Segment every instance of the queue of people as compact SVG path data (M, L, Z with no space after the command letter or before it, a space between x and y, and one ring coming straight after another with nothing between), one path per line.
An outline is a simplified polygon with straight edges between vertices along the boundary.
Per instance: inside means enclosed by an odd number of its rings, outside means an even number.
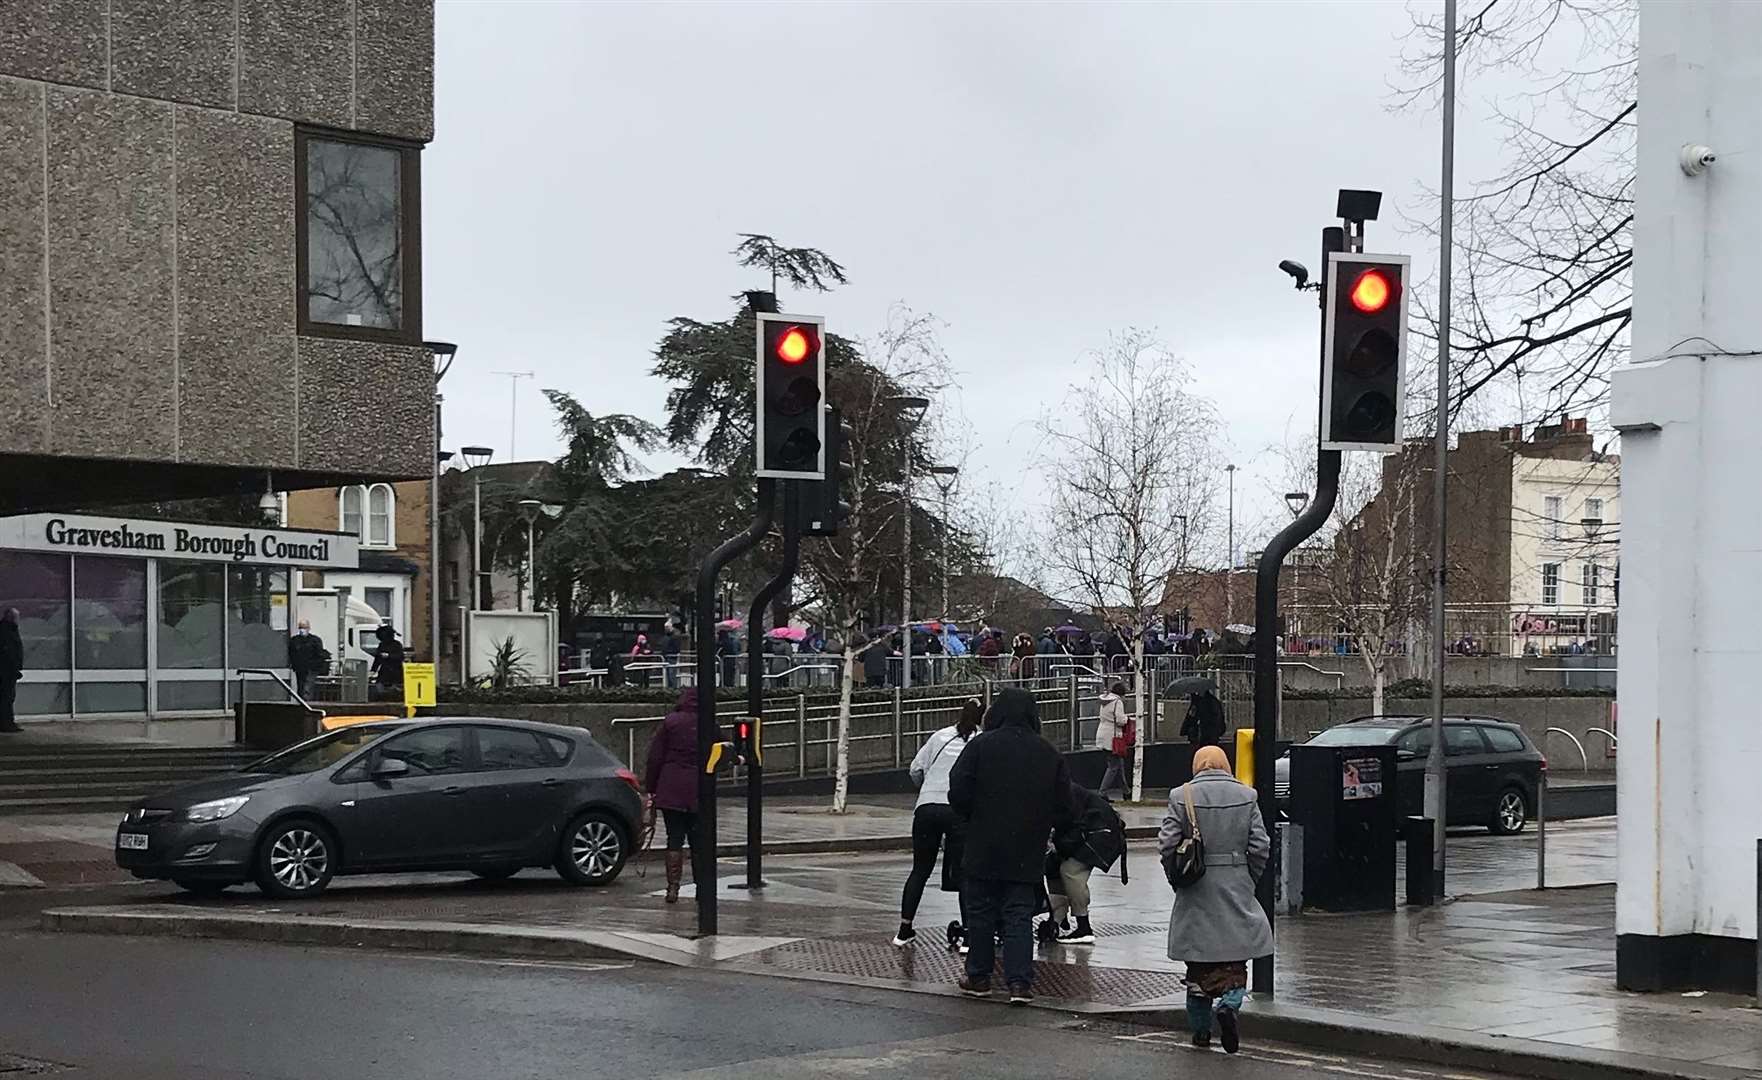
M1094 945L1089 899L1092 875L1119 865L1122 883L1128 880L1125 825L1105 794L1072 782L1064 756L1041 736L1037 700L1026 689L1008 688L998 691L988 711L976 697L965 702L957 722L932 734L914 758L909 773L920 789L913 819L913 863L902 893L900 924L891 944L902 949L916 945L916 911L941 855L941 890L959 893L959 918L948 925L945 942L966 956L958 989L972 997L990 997L999 950L1008 1002L1017 1006L1034 1000L1034 939L1051 948ZM1186 965L1187 1008L1194 1046L1205 1048L1216 1038L1227 1053L1238 1052L1249 960L1272 952L1271 928L1256 898L1256 885L1268 865L1271 842L1253 789L1235 780L1222 748L1204 743L1194 752L1192 781L1171 791L1157 842L1164 873L1175 892L1168 931L1168 956ZM668 751L662 731L651 754L650 774L658 780L664 773L654 754ZM1129 718L1109 710L1114 739L1128 736ZM1108 696L1123 707L1124 687L1116 683ZM673 857L669 855L669 897L675 895Z

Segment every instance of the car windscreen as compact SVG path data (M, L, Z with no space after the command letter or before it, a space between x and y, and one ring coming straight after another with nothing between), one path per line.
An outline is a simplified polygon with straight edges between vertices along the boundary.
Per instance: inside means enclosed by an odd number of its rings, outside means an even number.
M1321 733L1308 741L1305 745L1320 746L1369 746L1386 744L1402 731L1404 727L1384 727L1352 724L1337 726Z
M373 725L344 727L277 753L246 766L242 771L255 774L292 775L315 772L335 764L361 747L377 740L398 729L402 725Z

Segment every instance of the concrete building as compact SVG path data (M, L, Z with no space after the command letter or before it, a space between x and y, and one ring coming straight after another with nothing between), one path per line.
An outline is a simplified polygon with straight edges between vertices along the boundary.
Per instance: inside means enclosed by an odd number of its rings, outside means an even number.
M141 520L105 515L102 508L189 498L376 485L433 474L435 369L422 335L420 159L433 127L433 2L428 0L7 0L0 8L0 516L0 606L21 608L27 657L18 706L23 719L155 724L162 717L201 720L217 733L240 666L285 671L291 575L358 569L355 538L322 514L314 534L268 526Z
M1762 652L1753 624L1762 601L1762 504L1755 496L1759 454L1755 411L1762 400L1762 313L1753 288L1762 258L1762 157L1746 153L1757 137L1757 86L1762 80L1762 7L1746 2L1708 0L1695 4L1642 2L1638 51L1640 96L1634 229L1633 364L1614 372L1611 419L1623 436L1623 574L1620 709L1617 975L1622 987L1639 990L1705 988L1754 993L1758 985L1758 822L1762 822L1762 727L1756 723L1755 682Z
M358 484L291 492L286 499L286 524L292 528L332 531L358 537L358 565L340 569L307 569L302 576L300 587L345 590L378 613L384 623L396 629L412 659L428 659L433 645L430 633L431 494L429 481L407 481L395 483Z
M420 151L432 134L432 0L250 0L14 0L0 16L0 314L0 512L306 487L427 476L432 468L433 373L421 332Z

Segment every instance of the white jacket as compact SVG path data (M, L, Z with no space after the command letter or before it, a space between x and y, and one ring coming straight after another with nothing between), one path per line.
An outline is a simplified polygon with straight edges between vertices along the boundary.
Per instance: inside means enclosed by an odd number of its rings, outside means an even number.
M1110 692L1102 694L1099 700L1099 709L1095 748L1110 751L1113 747L1113 740L1123 734L1128 720L1128 714L1122 699Z
M931 804L944 804L948 802L951 770L970 739L961 737L955 726L948 726L932 734L914 758L909 771L913 780L921 786L915 806Z

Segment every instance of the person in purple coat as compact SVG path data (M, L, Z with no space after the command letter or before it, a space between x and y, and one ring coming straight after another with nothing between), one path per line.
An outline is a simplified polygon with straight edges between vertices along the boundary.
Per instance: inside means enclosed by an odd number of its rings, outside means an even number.
M666 835L666 903L678 902L685 861L685 847L696 822L698 806L697 765L697 689L681 691L674 710L668 713L649 745L644 783L646 808L650 816L658 809L664 819Z

